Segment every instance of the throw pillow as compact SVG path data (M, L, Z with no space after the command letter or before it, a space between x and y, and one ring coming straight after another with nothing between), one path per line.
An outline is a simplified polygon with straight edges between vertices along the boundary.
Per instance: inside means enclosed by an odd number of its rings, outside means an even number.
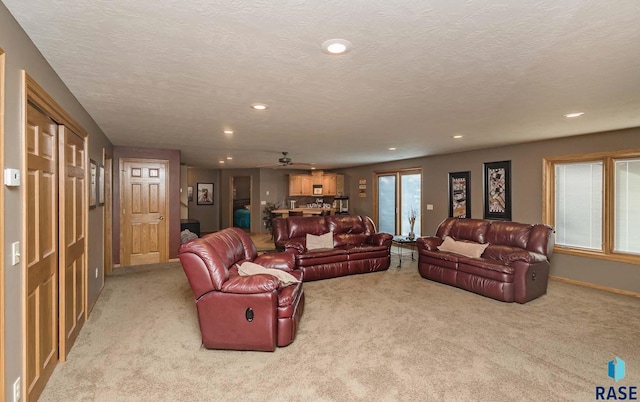
M474 258L479 258L487 247L490 245L486 244L475 243L460 241L455 241L453 238L446 236L442 244L437 248L441 251L445 251L454 253L462 255L467 257Z
M306 236L306 246L307 250L326 249L333 249L333 232L329 232L319 236L308 234Z
M279 279L283 287L299 282L294 276L284 271L277 269L269 269L261 266L252 262L247 261L238 266L238 274L241 276L245 276L261 274L265 274L273 276Z

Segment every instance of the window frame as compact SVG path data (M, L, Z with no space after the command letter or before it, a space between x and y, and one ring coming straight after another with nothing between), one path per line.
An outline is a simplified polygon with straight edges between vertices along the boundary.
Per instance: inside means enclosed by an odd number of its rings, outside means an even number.
M601 259L634 264L640 264L640 255L614 251L615 199L615 160L640 158L640 148L628 150L569 155L543 158L543 207L542 216L543 222L555 228L555 165L562 164L596 162L602 162L603 168L603 187L602 192L603 196L602 205L603 210L602 235L602 250L596 250L586 249L577 247L554 245L554 252L571 255Z

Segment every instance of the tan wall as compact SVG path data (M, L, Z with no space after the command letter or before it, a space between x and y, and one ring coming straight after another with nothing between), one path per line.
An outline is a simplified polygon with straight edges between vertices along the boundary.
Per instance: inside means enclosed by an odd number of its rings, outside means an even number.
M103 147L111 152L112 144L56 74L4 6L0 1L0 47L6 52L5 101L5 166L0 167L21 168L23 161L22 134L24 129L22 119L24 102L21 88L22 84L21 74L24 69L68 113L89 133L89 158L101 162ZM22 279L25 268L23 264L12 266L10 259L10 244L16 241L21 241L23 235L21 194L23 190L23 186L16 188L2 188L5 199L4 217L5 221L5 241L2 254L5 266L5 372L5 395L0 395L0 399L12 400L11 387L16 378L22 375L22 320L23 298ZM102 255L103 235L102 216L103 208L94 208L89 211L89 267L102 269ZM89 287L88 291L89 305L93 304L98 295L102 285L102 274L97 280L94 275L89 275Z
M483 218L483 163L506 160L512 160L512 220L533 223L542 221L542 162L544 157L582 153L640 148L640 128L577 136L445 155L434 156L341 170L346 175L348 192L352 213L373 215L373 175L376 170L396 169L410 167L423 167L423 199L422 222L423 234L434 234L439 223L448 215L448 172L471 171L471 201L473 218ZM555 253L552 258L551 274L562 277L640 293L640 266L598 259L572 256ZM358 197L358 181L361 177L367 179L367 198ZM426 204L434 204L434 209L428 212L425 207Z

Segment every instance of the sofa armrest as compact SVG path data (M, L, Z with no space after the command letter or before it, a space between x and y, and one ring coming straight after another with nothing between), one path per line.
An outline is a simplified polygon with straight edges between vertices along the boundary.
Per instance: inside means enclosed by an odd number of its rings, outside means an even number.
M222 285L221 291L224 293L247 294L268 293L277 289L280 285L280 280L271 275L258 274L260 275L240 276L236 276L231 278Z
M290 272L294 269L295 265L295 257L293 253L287 252L277 252L275 253L266 253L261 255L256 258L253 262L266 268L277 269Z
M418 251L421 250L438 251L438 247L442 244L443 240L441 238L434 236L429 236L425 237L421 237L416 240L417 247Z
M516 261L522 261L526 262L530 264L538 263L547 261L547 257L543 254L522 250L523 251L514 252L510 253L505 256L504 261L506 264L510 264Z
M393 236L391 234L385 233L375 233L367 238L366 243L378 246L385 246L390 247Z
M303 240L294 239L286 242L284 247L285 251L292 252L295 254L301 254L305 252L306 248L306 242Z
M485 250L482 255L483 258L498 261L506 265L513 265L513 262L520 261L531 264L547 261L547 257L542 254L516 247L497 244L490 244Z

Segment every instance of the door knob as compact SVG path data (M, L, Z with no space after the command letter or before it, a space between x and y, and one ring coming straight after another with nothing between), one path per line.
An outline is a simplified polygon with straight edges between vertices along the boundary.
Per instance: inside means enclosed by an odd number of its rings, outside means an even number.
M164 220L164 216L160 216L159 219L160 220Z

